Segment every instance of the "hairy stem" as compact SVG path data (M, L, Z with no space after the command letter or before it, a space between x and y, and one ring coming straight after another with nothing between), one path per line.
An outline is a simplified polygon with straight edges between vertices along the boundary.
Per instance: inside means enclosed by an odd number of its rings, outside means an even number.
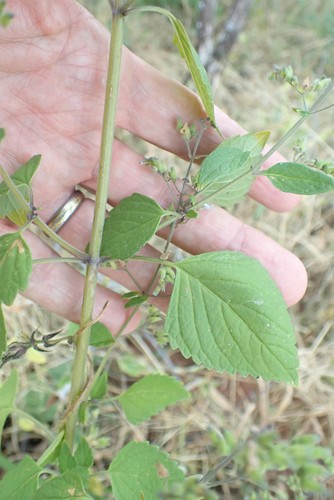
M81 332L76 341L76 351L73 365L69 407L75 407L75 402L86 386L86 367L91 326L93 318L94 301L96 292L101 242L108 196L110 163L112 156L120 74L124 16L114 9L112 22L108 71L105 99L105 104L100 155L100 162L96 195L94 217L91 239L89 250L90 261L87 267L80 325ZM73 448L75 430L77 418L77 409L69 415L66 425L66 439L69 446Z

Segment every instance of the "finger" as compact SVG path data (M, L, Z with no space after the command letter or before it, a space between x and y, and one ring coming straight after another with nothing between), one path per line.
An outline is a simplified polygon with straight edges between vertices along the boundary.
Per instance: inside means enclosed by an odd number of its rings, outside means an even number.
M195 122L206 115L198 96L179 83L166 77L130 52L125 49L123 53L124 67L120 99L119 125L146 140L181 157L185 157L186 151L184 143L180 135L176 130L176 121L179 116L187 122ZM300 197L296 195L281 192L277 189L266 179L258 177L251 190L251 196L268 207L277 211L287 211L295 207L299 201ZM217 124L223 135L227 137L246 133L241 127L221 110L217 106L215 111ZM213 129L209 129L202 139L200 150L200 154L207 154L221 143L221 138ZM264 167L285 160L280 154L276 153L265 163Z

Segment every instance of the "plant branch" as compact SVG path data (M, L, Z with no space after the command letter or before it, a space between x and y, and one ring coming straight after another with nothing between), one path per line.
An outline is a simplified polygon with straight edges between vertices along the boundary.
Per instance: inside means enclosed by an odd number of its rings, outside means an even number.
M122 49L124 16L116 9L112 18L112 22L108 69L106 88L102 135L100 154L100 162L91 240L89 251L90 261L87 267L80 325L81 332L76 341L76 351L72 371L72 377L69 406L75 408L75 402L86 386L86 367L91 326L93 317L94 302L97 284L100 250L108 197L109 179L109 174L112 155L116 121L116 113L120 75L121 57ZM77 419L77 408L68 417L66 425L66 438L69 448L73 449L75 427Z

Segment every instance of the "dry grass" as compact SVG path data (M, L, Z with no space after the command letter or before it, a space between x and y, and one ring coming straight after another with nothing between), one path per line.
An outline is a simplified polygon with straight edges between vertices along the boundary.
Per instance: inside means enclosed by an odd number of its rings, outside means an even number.
M162 355L160 348L144 335L122 340L110 359L110 393L116 394L134 380L120 371L116 359L129 353L138 361L143 360L143 372L152 369L174 374L183 380L192 393L192 401L166 411L148 423L135 427L129 425L118 411L102 408L101 413L91 410L89 430L92 444L101 448L97 454L97 461L102 467L126 441L133 438L149 440L163 446L165 450L187 467L189 473L206 472L215 464L219 457L208 431L213 429L218 433L227 428L240 440L244 440L252 433L271 426L284 438L310 433L319 435L323 444L332 446L334 439L334 367L333 363L334 341L334 270L333 265L334 243L334 203L332 194L304 199L300 206L291 214L275 214L248 200L237 207L234 212L248 223L253 224L299 256L308 270L309 286L304 299L291 310L299 347L300 369L300 383L298 387L228 376L207 371L186 362L178 355L167 350ZM275 2L255 1L254 13L238 46L234 49L229 63L219 79L214 82L215 98L231 115L251 131L270 129L274 140L294 121L288 89L268 82L267 75L275 63L291 63L301 76L317 76L327 69L333 50L333 41L325 29L319 35L321 8L325 9L329 4L319 1L307 6L301 1L294 2L293 10L289 1ZM156 43L151 48L152 24L144 20L139 35L132 33L128 44L135 46L137 52L163 70L167 66L174 77L184 76L183 64L171 49L167 23L157 21ZM6 313L12 332L31 331L40 325L47 331L58 327L60 321L20 298ZM333 159L332 111L312 119L304 129L310 140L312 154ZM20 448L17 443L23 436L17 425L9 432L12 444L8 449L8 455L18 456ZM239 498L236 491L225 484L220 491L221 498ZM30 362L19 368L25 373L37 371ZM46 369L39 366L37 370L41 377L47 377ZM54 352L53 366L64 360ZM291 145L285 148L285 154L291 157ZM305 26L299 26L297 21L304 18ZM159 38L160 33L166 33L166 41Z

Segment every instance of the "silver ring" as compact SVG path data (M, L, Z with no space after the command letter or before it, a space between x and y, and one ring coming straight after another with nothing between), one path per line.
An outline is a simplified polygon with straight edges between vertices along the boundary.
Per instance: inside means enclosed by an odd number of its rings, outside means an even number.
M70 218L76 211L84 200L85 198L85 194L79 190L75 190L65 203L54 215L47 223L50 228L56 233L60 231L60 230L66 223Z

